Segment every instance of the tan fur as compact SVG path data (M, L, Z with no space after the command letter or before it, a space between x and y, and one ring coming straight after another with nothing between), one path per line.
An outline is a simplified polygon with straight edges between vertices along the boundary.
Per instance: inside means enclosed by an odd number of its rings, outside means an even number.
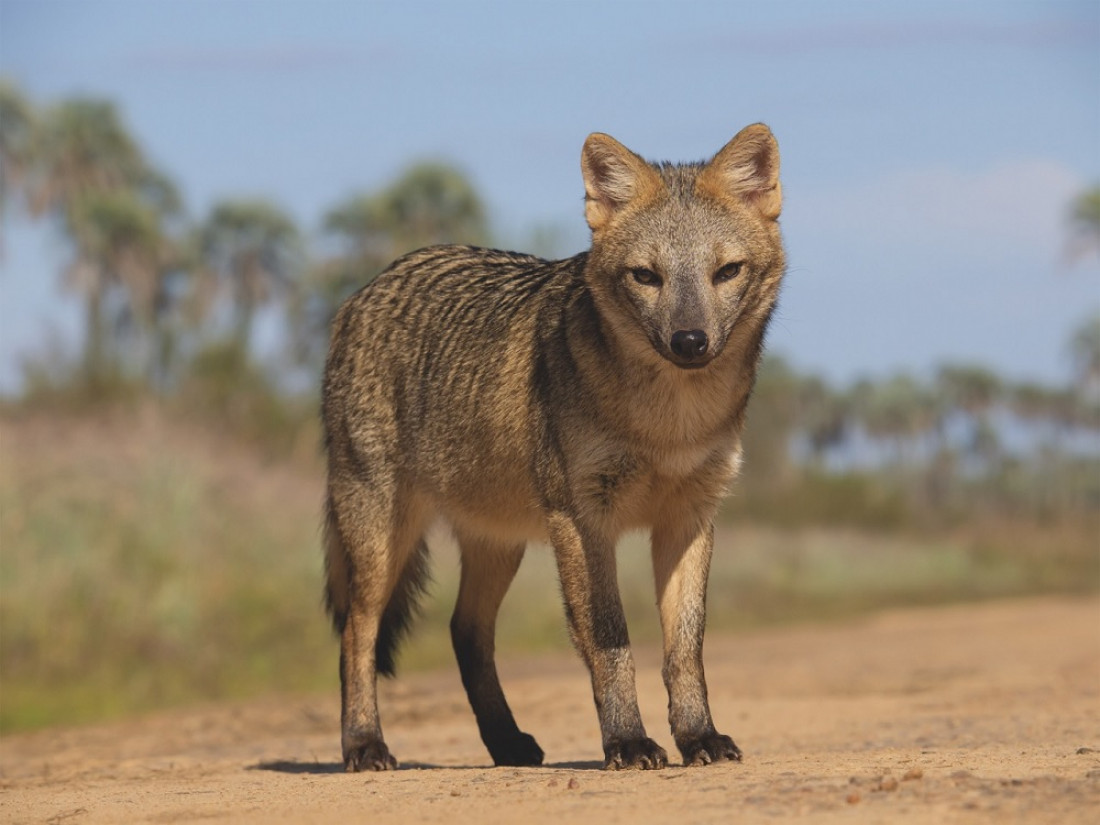
M530 539L549 540L554 548L571 635L591 674L608 768L664 766L666 752L645 734L635 698L633 662L615 576L615 541L628 528L650 528L673 736L687 765L741 757L731 739L715 731L707 704L701 654L714 511L739 467L741 431L767 324L777 299L785 264L779 229L778 149L768 129L759 124L745 129L707 164L650 165L607 135L593 134L583 146L582 167L592 248L573 258L553 263L518 254L463 247L435 247L406 256L345 303L336 317L324 383L323 411L329 461L327 539L328 602L341 637L344 760L348 770L392 768L396 764L383 742L375 691L376 673L391 673L395 646L410 619L425 576L423 532L438 514L448 520L460 538L462 581L451 629L462 676L485 743L496 764L539 764L543 751L515 724L492 663L497 610Z

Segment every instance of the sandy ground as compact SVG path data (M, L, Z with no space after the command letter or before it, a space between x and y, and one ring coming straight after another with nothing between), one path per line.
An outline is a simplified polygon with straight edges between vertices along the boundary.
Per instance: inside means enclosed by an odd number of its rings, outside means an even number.
M503 823L783 821L921 823L1015 822L1042 823L1100 822L1100 601L1032 600L890 613L843 625L772 630L709 639L706 653L712 706L720 729L731 734L746 753L744 763L623 773L601 772L599 740L586 674L573 656L502 664L502 677L521 726L534 735L547 753L547 766L535 769L491 768L454 670L398 678L383 693L382 710L388 741L403 768L390 774L344 774L339 763L338 700L334 696L288 698L162 714L117 724L5 737L0 744L0 821L14 823L336 822ZM641 704L651 734L673 751L664 718L665 700L654 650L637 653Z

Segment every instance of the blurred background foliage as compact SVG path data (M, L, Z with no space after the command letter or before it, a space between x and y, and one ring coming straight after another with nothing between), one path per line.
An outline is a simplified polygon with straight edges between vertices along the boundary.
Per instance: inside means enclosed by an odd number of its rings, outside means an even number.
M52 224L69 257L57 285L78 295L85 311L84 341L76 353L49 346L25 363L22 392L0 405L0 678L0 731L92 719L177 703L274 690L307 690L336 684L336 650L320 606L321 558L317 532L323 473L316 389L330 320L340 302L402 253L434 243L498 244L475 186L460 170L439 161L412 164L381 189L354 194L324 213L315 231L305 230L278 204L245 196L214 204L205 217L190 216L169 173L153 167L116 108L107 100L76 99L40 106L0 79L0 206ZM881 606L1038 593L1096 593L1100 584L1100 316L1067 333L1068 384L1016 383L977 363L944 364L932 375L897 373L838 386L770 354L764 361L750 413L744 474L723 513L710 593L711 624L720 627L846 615ZM504 607L499 644L504 651L568 647L549 553L534 549ZM457 560L441 535L423 631L408 647L405 665L435 665L449 658L446 621L456 586ZM658 639L645 549L631 536L621 549L624 595L636 639ZM1075 255L1100 254L1100 187L1067 204L1066 231ZM553 237L540 237L535 252L557 254Z

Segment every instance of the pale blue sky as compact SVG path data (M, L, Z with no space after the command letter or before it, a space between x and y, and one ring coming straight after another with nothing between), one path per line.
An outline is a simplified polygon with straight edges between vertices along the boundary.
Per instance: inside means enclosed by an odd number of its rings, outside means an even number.
M351 2L332 0L0 0L0 69L42 105L76 93L113 98L152 159L177 180L195 217L221 197L259 194L277 199L312 232L326 209L356 190L381 185L413 159L448 158L470 173L488 203L503 243L520 245L539 224L559 227L570 253L586 245L578 153L588 131L605 131L652 159L695 160L711 155L748 122L767 121L781 144L790 271L769 346L804 367L844 380L899 368L926 371L942 360L982 361L1013 377L1062 381L1069 374L1065 342L1071 329L1100 308L1100 261L1067 262L1066 208L1071 196L1100 179L1100 2L957 0L950 2ZM80 305L59 286L65 252L54 234L17 218L7 220L0 272L0 388L12 387L19 355L44 346L50 334L77 341Z

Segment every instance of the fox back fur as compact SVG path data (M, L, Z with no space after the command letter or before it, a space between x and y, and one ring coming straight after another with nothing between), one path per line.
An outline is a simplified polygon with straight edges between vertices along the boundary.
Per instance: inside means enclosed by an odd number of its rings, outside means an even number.
M706 585L716 508L740 466L742 428L767 326L778 297L785 261L777 220L781 206L778 147L766 125L747 126L707 164L650 164L605 134L592 134L583 145L582 166L591 249L567 260L548 261L525 255L461 246L432 247L405 256L343 304L334 320L323 385L323 414L328 460L326 519L327 601L341 639L342 749L347 770L390 769L397 764L383 741L375 688L377 673L392 674L395 648L412 615L428 569L424 531L438 515L448 520L462 551L460 589L450 628L461 674L485 744L496 764L540 764L544 754L532 737L517 728L493 664L496 613L530 539L553 545L571 638L591 671L606 767L662 768L667 754L643 729L634 688L634 669L615 573L615 543L622 531L650 529L672 734L686 765L741 757L732 739L715 731L707 701L702 659Z

